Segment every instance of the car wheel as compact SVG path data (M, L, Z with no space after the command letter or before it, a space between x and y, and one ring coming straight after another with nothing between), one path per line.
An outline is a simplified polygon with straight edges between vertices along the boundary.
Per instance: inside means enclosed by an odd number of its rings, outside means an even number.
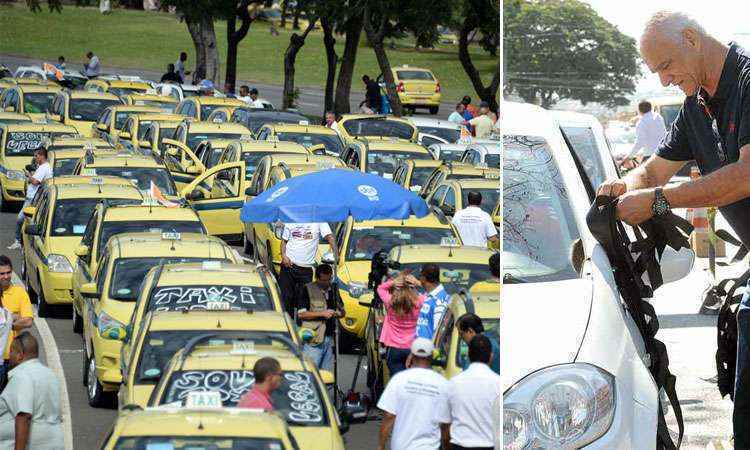
M51 317L51 313L52 305L47 303L44 294L43 290L42 288L38 294L38 313L39 317L44 318Z
M84 341L82 340L82 377L82 384L87 387L88 381L88 358L86 346Z
M104 406L105 400L105 394L96 374L96 369L94 356L93 355L87 359L86 376L87 384L86 382L88 402L90 406L98 408Z
M243 231L243 248L244 254L249 256L253 254L253 245L252 245L247 237L247 236Z
M8 212L9 210L9 203L4 201L4 199L2 195L2 187L0 184L0 211L4 212Z
M81 334L83 330L82 320L81 316L77 313L75 308L72 304L71 306L72 312L72 325L73 331L74 333Z
M429 107L429 112L431 115L435 115L438 113L439 109L439 107L437 106L431 106L433 107Z
M26 287L27 292L29 296L30 300L32 304L36 304L38 300L38 297L36 292L33 288L29 282L30 278L29 277L28 270L24 270L24 276L25 274L23 281Z

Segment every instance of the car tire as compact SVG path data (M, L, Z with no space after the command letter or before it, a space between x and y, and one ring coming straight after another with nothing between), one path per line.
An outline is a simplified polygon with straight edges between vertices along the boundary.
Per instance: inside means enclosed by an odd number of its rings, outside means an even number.
M247 236L243 231L243 250L245 255L249 256L253 254L253 245L252 245L247 237Z
M2 187L0 184L0 211L5 212L9 212L9 202L4 201L4 199L2 195Z
M77 334L81 334L83 330L83 327L82 318L76 311L75 307L71 304L72 316L72 324L73 332Z
M38 316L42 318L47 318L53 316L52 312L53 306L46 302L43 290L43 288L40 293L37 294L38 298Z
M84 339L82 342L82 383L85 388L88 383L88 356L86 347Z
M103 407L106 403L106 394L103 390L103 388L96 375L96 369L94 355L88 358L85 370L86 374L86 390L88 402L90 406L97 408Z
M431 115L435 115L438 114L439 108L438 106L433 106L429 107L429 112Z
M34 304L38 303L38 296L36 292L32 287L29 282L28 270L24 268L24 277L23 281L30 299L30 303Z

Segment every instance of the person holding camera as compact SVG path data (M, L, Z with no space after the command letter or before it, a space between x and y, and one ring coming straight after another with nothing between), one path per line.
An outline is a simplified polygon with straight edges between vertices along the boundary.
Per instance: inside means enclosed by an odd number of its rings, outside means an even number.
M315 333L310 342L304 343L302 351L307 356L314 361L319 369L331 371L333 367L334 352L333 339L337 318L343 317L343 307L337 292L331 282L333 277L333 271L331 266L327 264L321 264L315 268L315 281L306 284L300 295L297 307L298 318L302 321L301 326L311 330Z
M24 218L23 209L30 205L40 186L46 180L53 177L53 171L48 161L48 153L46 147L41 147L35 151L34 160L37 166L35 170L31 174L31 167L27 166L25 174L28 185L26 191L26 195L24 203L17 217L15 241L7 248L10 250L21 249L21 235Z

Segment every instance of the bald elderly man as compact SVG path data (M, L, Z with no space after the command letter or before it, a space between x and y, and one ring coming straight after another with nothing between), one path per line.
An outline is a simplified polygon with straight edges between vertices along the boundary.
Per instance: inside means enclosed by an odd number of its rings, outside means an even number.
M750 247L750 121L750 54L736 43L724 44L711 35L695 20L682 12L657 12L648 22L640 40L640 53L651 71L659 76L663 86L678 86L687 96L677 117L664 140L646 163L628 173L622 180L610 180L600 185L599 194L619 197L618 216L629 224L638 224L652 217L665 214L672 208L717 206L745 246ZM738 345L734 403L734 421L735 448L750 448L750 289L742 300L738 315ZM702 175L699 179L661 188L689 160L695 160Z

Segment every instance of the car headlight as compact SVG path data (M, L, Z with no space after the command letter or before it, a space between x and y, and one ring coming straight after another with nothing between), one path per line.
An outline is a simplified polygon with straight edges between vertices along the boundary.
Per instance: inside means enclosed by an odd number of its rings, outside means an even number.
M583 447L599 438L609 429L614 417L616 401L614 376L592 365L576 363L549 367L528 376L514 386L504 395L503 428L504 450L553 448L569 449Z
M360 297L368 291L367 285L362 283L356 282L349 282L349 293L351 297L356 298Z
M25 177L23 172L18 170L8 170L6 173L6 177L10 180L24 181Z
M50 272L66 273L73 273L73 268L68 259L64 255L54 254L49 254L46 259L47 265Z
M121 340L123 339L126 332L124 324L113 318L103 311L97 315L97 329L101 337L106 339Z

